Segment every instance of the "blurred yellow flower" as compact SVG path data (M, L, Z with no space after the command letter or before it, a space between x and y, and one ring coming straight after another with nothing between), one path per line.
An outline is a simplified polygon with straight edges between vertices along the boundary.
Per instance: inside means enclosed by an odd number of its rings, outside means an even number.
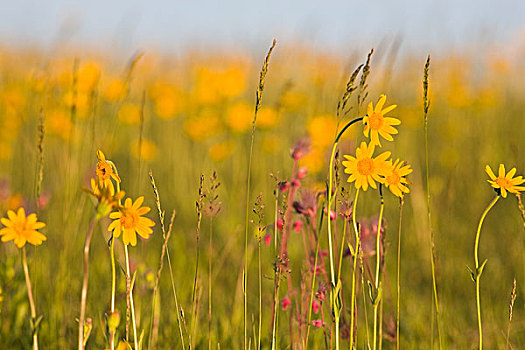
M26 107L27 100L27 96L20 87L12 85L5 85L0 92L0 96L1 100L6 106L10 107L19 112Z
M10 143L0 140L0 160L6 160L11 158L12 154L12 148Z
M46 227L45 223L37 221L37 217L34 213L27 216L23 207L18 209L17 213L11 210L7 211L8 218L1 218L0 221L5 227L0 230L0 234L2 242L13 240L18 248L22 248L27 242L36 246L42 244L42 242L47 240L46 236L36 230Z
M220 82L220 91L223 96L229 98L233 98L239 96L245 89L245 82L246 78L245 76L245 72L238 68L234 66L229 68L223 72L217 77Z
M70 118L70 112L68 112L63 109L54 109L47 112L45 121L46 133L58 136L64 140L69 140L73 125L72 124Z
M86 111L89 107L90 99L88 94L83 92L78 91L75 97L75 95L72 91L68 91L70 92L65 93L63 99L66 107L71 108L74 104L78 112L79 111ZM84 116L86 115L82 115L80 116Z
M485 171L489 176L491 180L487 180L493 188L501 190L501 196L506 199L507 195L507 191L511 193L516 193L520 192L525 191L525 186L517 186L524 183L525 179L521 176L513 177L516 173L516 168L512 168L508 173L505 172L505 168L503 164L500 164L498 174L497 178L489 165L486 165Z
M365 192L370 184L373 189L377 188L376 181L381 183L385 180L381 177L385 176L387 164L387 160L391 154L390 152L384 152L373 159L373 154L375 146L372 142L368 145L363 141L356 151L356 157L344 155L344 158L348 160L341 162L345 168L344 172L350 175L347 181L351 183L355 181L356 190L362 188Z
M308 98L306 94L297 92L292 92L288 91L281 96L280 103L282 108L289 111L295 112L300 110L306 106L308 102Z
M271 128L278 124L278 115L277 111L273 108L269 107L263 107L258 111L257 120L257 127L263 128L263 129L267 128Z
M222 161L232 155L235 149L235 146L232 141L226 140L213 145L209 148L208 153L209 156L213 161L218 162Z
M198 141L202 141L208 138L221 132L223 127L219 118L216 111L211 109L203 109L197 116L193 116L186 119L183 127L185 132L191 140Z
M141 120L141 108L138 106L134 104L128 103L124 103L119 110L118 114L118 118L123 124L132 125L139 125Z
M138 198L133 203L130 197L126 199L123 207L121 207L119 211L110 213L110 218L114 220L112 222L108 227L108 231L113 231L114 237L118 238L122 232L123 236L123 242L126 246L130 244L134 247L137 243L136 233L147 240L154 231L150 228L156 224L148 218L141 216L146 214L150 211L150 207L141 207L144 201L144 197L142 196Z
M300 159L299 163L301 167L306 167L310 173L318 173L324 169L324 165L325 161L324 157L325 155L324 151L318 147L312 147L309 153L304 156L304 157Z
M383 109L383 107L386 101L386 95L381 95L374 109L372 101L369 104L367 110L367 115L362 119L365 126L363 131L366 138L370 137L372 144L382 147L379 139L379 135L389 141L393 141L392 134L396 134L399 132L392 126L401 124L399 119L388 117L384 117L384 115L396 108L398 105L392 105Z
M143 160L147 162L151 162L156 158L158 151L158 147L153 142L143 138L141 148L140 145L140 141L141 140L137 139L131 142L130 149L131 153L134 157L138 159L139 157ZM139 150L140 147L140 152Z
M110 81L105 90L103 96L109 101L113 102L117 102L123 100L126 96L128 92L128 87L126 83L119 79L115 79L111 81Z
M96 62L88 62L79 69L77 73L77 80L78 90L84 92L89 92L93 90L98 82L100 75L100 69Z
M390 161L387 162L387 169L385 172L384 184L393 194L400 198L403 198L404 194L410 192L409 188L405 185L409 182L405 179L408 174L412 173L413 169L411 169L410 165L403 163L398 159L393 163Z
M185 108L185 97L183 93L173 85L162 83L157 83L151 87L150 94L153 100L155 113L162 119L170 119L182 113Z
M225 121L227 125L232 131L236 132L241 133L245 132L250 129L253 119L254 108L249 103L245 102L237 102L230 106L229 106L226 112Z
M320 115L313 118L308 122L306 127L312 142L312 147L318 147L322 148L331 145L335 138L335 136L337 125L336 116L329 114Z

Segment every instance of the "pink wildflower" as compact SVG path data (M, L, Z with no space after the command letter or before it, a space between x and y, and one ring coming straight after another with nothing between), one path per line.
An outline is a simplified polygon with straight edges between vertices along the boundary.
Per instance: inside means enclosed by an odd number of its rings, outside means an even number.
M296 220L293 225L293 227L296 233L299 233L301 231L302 227L303 224L301 220Z
M283 311L287 310L288 306L292 305L291 304L291 300L287 297L286 297L281 300L282 309Z
M321 305L320 304L317 300L313 300L312 303L312 309L315 314L318 314L319 310Z

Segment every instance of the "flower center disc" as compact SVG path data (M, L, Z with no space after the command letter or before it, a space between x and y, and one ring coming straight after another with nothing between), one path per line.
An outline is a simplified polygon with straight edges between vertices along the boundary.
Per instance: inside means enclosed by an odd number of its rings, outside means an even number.
M373 169L373 163L372 159L368 158L367 158L359 161L358 160L357 166L358 172L362 175L369 175L372 173Z
M498 177L495 181L501 188L509 189L508 188L512 187L512 183L506 178L502 177Z
M399 183L401 179L399 175L397 173L393 173L393 174L387 177L386 179L389 185L395 185Z
M375 112L370 116L369 117L368 122L371 129L374 130L379 130L383 123L383 116L379 113L375 113Z
M136 214L132 213L127 213L121 217L121 224L124 228L129 229L135 228L138 221L138 217Z
M104 180L106 180L110 178L112 171L111 167L108 163L104 162L98 162L97 165L96 174Z

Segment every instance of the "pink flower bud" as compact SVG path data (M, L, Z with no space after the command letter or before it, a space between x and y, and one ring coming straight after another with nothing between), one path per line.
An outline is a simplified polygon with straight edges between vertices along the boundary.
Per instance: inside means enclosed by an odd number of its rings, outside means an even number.
M303 221L297 220L296 220L293 225L293 227L296 233L299 233L301 231L303 223L301 222Z
M319 328L320 328L325 324L320 320L312 320L312 326Z
M282 310L285 311L288 307L289 306L291 305L291 300L287 297L286 297L281 300Z
M273 237L269 234L267 234L263 237L264 243L265 241L266 246L269 246L271 242L272 238Z
M315 314L318 314L320 307L321 306L319 302L315 300L313 300L312 305L312 309Z
M282 218L279 218L277 221L277 226L278 230L282 231L283 230L283 226L284 222Z
M300 179L301 179L305 178L308 172L308 171L307 167L300 167L298 170L297 174L297 178Z
M292 186L296 188L299 188L301 184L299 180L295 179L292 182Z

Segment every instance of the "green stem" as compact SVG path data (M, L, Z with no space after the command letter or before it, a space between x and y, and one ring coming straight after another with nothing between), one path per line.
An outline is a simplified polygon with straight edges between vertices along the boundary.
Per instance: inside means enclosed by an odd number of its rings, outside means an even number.
M133 292L134 281L133 280L129 289L129 295L131 312L134 338L134 348L137 349L138 343L137 338L136 321L134 309ZM128 244L123 247L125 248L126 270L126 276L128 280L128 284L130 280L131 282L130 268L129 257L128 248Z
M480 269L478 253L479 247L479 241L481 229L483 223L486 216L490 210L496 203L500 197L499 193L491 202L487 207L483 213L479 222L475 240L474 254L475 264L475 276L476 292L477 314L478 321L479 341L479 350L482 350L482 342L483 338L482 334L481 313L480 288L480 283L479 285L482 269Z
M330 264L330 278L332 286L332 292L334 291L336 286L335 282L334 263L332 243L331 223L330 216L333 198L332 194L333 178L333 165L335 157L336 150L340 139L346 130L352 125L357 122L363 120L362 116L349 121L338 134L333 144L330 160L329 167L329 174L328 191L327 195L328 199L327 204L327 212L328 218L327 222L328 232L329 256ZM339 311L335 313L335 302L339 295L333 295L332 299L332 304L331 306L335 316L335 332L336 350L340 349L339 348Z
M116 269L114 249L114 244L115 238L112 233L111 239L110 250L111 269L112 273L111 292L111 315L113 315L115 311L115 306L116 284ZM116 332L111 332L109 337L110 347L111 350L115 350L115 341L114 337ZM111 166L113 170L118 178L118 171L116 165L111 161L107 161ZM116 193L118 194L120 191L120 182L116 181ZM121 206L121 199L118 199L118 205Z
M356 209L359 192L357 188L354 200L352 214L352 219L355 235L355 243L353 260L354 258L353 265L352 281L351 298L351 305L350 316L351 320L350 327L350 347L353 348L354 338L354 326L355 322L354 317L354 312L356 301L355 290L357 270L357 262L360 246L360 237L356 219Z
M384 209L384 201L382 193L382 187L380 183L379 187L379 191L381 196L381 201L380 212L378 221L378 225L376 237L376 259L375 282L374 286L376 295L373 306L374 310L374 320L373 343L373 349L376 350L377 348L377 331L378 311L378 307L381 300L381 295L379 291L379 285L380 263L380 236L382 220Z
M399 350L400 348L400 331L399 327L400 321L400 267L401 242L401 233L402 215L402 211L404 203L403 197L402 199L401 197L400 202L398 233L398 240L397 263L397 277L396 286L397 290L396 313L396 349Z
M212 265L213 243L213 216L210 219L209 254L208 258L209 260L209 266L208 286L209 284L208 293L208 348L211 349L212 339L211 329L212 319Z
M36 314L36 308L33 296L32 290L27 261L25 247L25 245L22 249L22 263L24 272L30 307L32 321L35 322L37 317ZM37 329L32 329L33 346L33 350L38 350L38 334Z
M83 350L85 346L86 341L84 338L84 323L86 310L87 296L88 283L89 263L89 259L90 243L96 222L99 220L97 215L91 222L86 237L83 254L84 259L83 262L84 265L83 270L83 280L81 294L81 303L79 323L78 350Z

